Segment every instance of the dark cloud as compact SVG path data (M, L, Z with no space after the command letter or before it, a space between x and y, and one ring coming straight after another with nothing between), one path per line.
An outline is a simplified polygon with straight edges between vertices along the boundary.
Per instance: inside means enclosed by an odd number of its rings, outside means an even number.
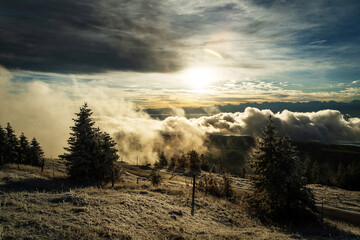
M110 70L125 70L166 72L178 69L182 63L175 51L165 44L171 40L172 34L167 31L165 8L160 2L155 0L147 1L106 1L84 0L80 1L64 0L60 1L48 0L3 0L0 7L0 63L8 68L17 68L29 70L56 72L100 72Z

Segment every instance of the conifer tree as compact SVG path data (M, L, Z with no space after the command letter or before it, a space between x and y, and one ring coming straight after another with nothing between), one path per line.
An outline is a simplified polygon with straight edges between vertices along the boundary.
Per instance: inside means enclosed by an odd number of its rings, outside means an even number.
M0 126L0 168L2 168L5 163L4 161L5 156L6 144L6 131L2 128L4 127Z
M29 153L29 161L32 166L41 167L42 170L45 164L44 152L36 139L37 138L33 138L30 144Z
M315 183L320 184L321 182L321 176L320 178L321 173L321 169L319 164L318 161L314 161L313 166L312 164L312 168L310 172L312 181L312 183Z
M194 150L192 150L188 152L188 155L187 153L189 159L190 169L195 170L195 171L200 170L200 161L199 154Z
M214 169L216 171L213 171L217 173L224 174L225 172L225 170L222 158L223 157L219 157Z
M258 139L257 147L255 150L251 164L254 174L251 178L254 184L254 192L250 203L255 210L255 214L259 216L262 220L269 221L277 221L300 220L304 217L312 216L311 212L315 211L313 194L306 187L306 183L301 177L301 166L296 156L296 152L287 136L282 139L276 138L276 130L270 115L269 122L263 131L262 137Z
M18 159L19 145L19 141L10 123L7 123L6 132L6 136L5 155L5 163L17 163Z
M183 169L188 168L188 160L185 154L182 154L178 159L178 167Z
M169 168L171 169L175 168L176 164L176 160L175 157L171 157L170 159Z
M338 187L343 188L345 187L347 181L346 180L347 174L346 169L343 163L341 161L338 166L337 172L336 181Z
M86 102L80 109L80 113L75 113L76 117L72 120L76 123L70 128L72 131L68 140L68 145L70 146L63 148L68 152L59 156L61 159L66 160L68 172L71 177L75 179L91 180L100 183L104 181L109 181L113 175L112 175L115 171L115 163L118 158L115 147L116 144L107 133L102 133L99 128L94 127L95 122L91 119L92 111L88 106Z
M68 145L70 146L63 148L68 152L58 157L67 161L67 166L69 175L73 178L91 178L91 167L94 160L94 151L96 151L96 142L95 138L96 136L96 132L93 126L94 122L91 117L92 113L93 114L90 108L89 109L86 102L80 109L80 112L74 114L78 117L71 119L75 122L74 126L70 127L72 131L68 140Z
M200 166L201 170L209 172L210 171L210 167L209 163L204 154L201 154L200 156L200 160L201 164Z
M312 177L311 174L312 169L313 165L313 161L308 154L305 156L304 165L304 170L303 174L307 179L307 183L313 183Z
M159 159L159 166L164 167L168 165L168 161L164 154L163 150L160 154Z
M30 146L27 138L24 134L23 132L20 136L19 145L19 161L21 164L25 164L30 165L31 163L29 155L30 150Z
M100 155L95 158L96 165L95 163L93 167L95 169L94 173L98 182L105 181L109 181L113 178L112 177L118 174L118 172L116 172L116 168L115 164L119 157L117 154L117 149L115 148L116 144L113 140L108 133L104 132L105 133L99 132L98 134L99 154Z

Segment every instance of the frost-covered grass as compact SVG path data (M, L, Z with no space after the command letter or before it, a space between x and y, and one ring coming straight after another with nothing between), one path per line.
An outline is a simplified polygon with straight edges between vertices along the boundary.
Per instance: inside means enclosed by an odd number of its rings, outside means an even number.
M236 204L199 193L196 196L195 216L191 216L191 186L177 182L173 179L166 181L157 188L152 187L149 181L142 177L137 184L137 176L132 174L124 174L123 182L117 183L113 189L108 185L103 188L91 187L77 187L62 179L53 179L27 169L18 171L16 166L0 171L0 234L3 239L145 239L326 239L330 238L345 239L358 239L360 235L360 230L347 224L326 220L328 226L308 226L296 227L292 226L290 230L263 225L258 221L247 215L241 202ZM239 186L247 186L246 180L240 179Z

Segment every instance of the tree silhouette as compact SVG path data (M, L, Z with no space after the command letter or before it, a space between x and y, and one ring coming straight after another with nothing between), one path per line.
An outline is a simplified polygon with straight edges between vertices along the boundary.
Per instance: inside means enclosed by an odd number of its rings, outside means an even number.
M297 157L295 148L291 144L290 139L287 137L280 139L276 137L276 130L270 115L269 122L263 131L263 135L258 140L257 148L255 150L251 164L254 174L251 178L254 184L254 193L249 204L255 209L255 214L263 220L268 221L286 221L293 220L295 221L312 216L313 211L315 211L314 202L314 198L310 190L306 187L306 183L301 176L301 167L300 162Z
M118 158L117 151L115 148L115 143L107 133L102 133L99 128L93 127L95 123L91 117L93 113L86 103L80 108L80 113L75 113L76 117L72 120L76 123L70 128L72 131L68 140L68 145L70 146L63 148L68 152L58 156L62 159L66 160L69 176L75 179L79 179L95 181L99 183L110 180L108 176L112 176L116 172L115 163Z
M117 149L115 148L116 144L107 132L102 133L99 130L97 138L97 141L99 150L97 152L99 153L94 162L93 168L96 169L95 173L95 179L99 182L106 180L108 181L120 173L117 171L115 163L119 157L117 154Z
M20 136L19 145L19 161L21 164L25 164L30 165L31 163L29 155L30 150L30 146L27 138L24 134L23 132Z
M180 169L184 169L188 167L189 163L188 165L188 160L185 154L184 153L178 158L177 163L178 161L178 166Z
M201 170L209 172L210 171L210 167L209 163L204 154L201 154L200 156L200 160L201 164L200 166Z
M42 170L45 164L44 152L43 151L36 139L37 138L33 138L30 144L29 152L29 156L31 165L38 167L41 167Z
M63 148L69 152L59 156L62 160L63 159L67 161L67 166L69 175L73 178L90 178L92 173L91 172L91 167L94 160L94 151L96 151L95 129L93 128L94 122L91 118L92 112L85 103L80 109L80 112L74 114L78 117L72 119L76 124L70 128L72 131L68 140L68 145L70 146Z
M321 169L319 164L318 161L315 160L312 166L310 173L311 178L312 182L313 183L321 184L319 183L321 183Z
M201 166L199 154L194 150L192 150L187 153L189 159L190 169L197 171L200 170L200 164Z
M19 141L10 123L7 123L6 132L6 137L5 154L5 163L18 163L19 142Z
M164 167L168 165L168 161L164 154L164 152L162 151L159 156L159 166Z
M5 159L4 161L5 156L6 146L6 133L5 129L1 126L0 127L0 167L4 167L3 166L5 163Z

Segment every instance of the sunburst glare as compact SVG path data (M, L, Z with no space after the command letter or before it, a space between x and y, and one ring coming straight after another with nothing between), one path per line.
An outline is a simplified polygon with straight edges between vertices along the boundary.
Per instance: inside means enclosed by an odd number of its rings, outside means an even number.
M216 75L214 70L209 68L203 67L199 67L201 68L192 68L185 71L185 79L192 89L200 90L208 88L212 82L213 83L216 79Z

